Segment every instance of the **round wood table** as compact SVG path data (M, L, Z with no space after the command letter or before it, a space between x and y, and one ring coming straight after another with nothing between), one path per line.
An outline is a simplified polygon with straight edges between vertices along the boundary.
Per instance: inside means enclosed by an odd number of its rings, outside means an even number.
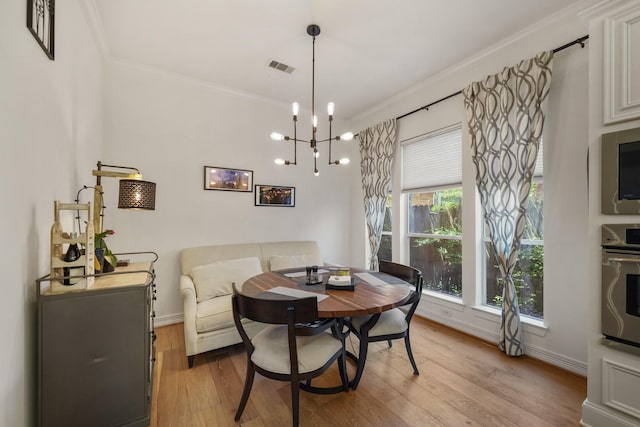
M244 295L269 299L276 299L296 297L308 297L317 294L327 295L327 298L318 298L318 318L338 318L338 330L343 331L344 318L380 313L405 304L408 302L416 287L396 277L387 274L352 268L350 272L353 279L354 290L341 290L326 289L326 284L329 273L325 268L320 268L322 283L310 285L306 284L307 279L305 270L299 268L273 272L268 272L252 277L243 284L241 291ZM314 387L309 383L300 384L301 389L313 393L328 394L346 391L342 386L324 388ZM346 350L346 355L357 363L356 372L361 372L365 364L350 352ZM294 290L298 295L284 295L275 291L283 291L282 287ZM354 386L353 379L349 384L349 389ZM301 295L298 291L305 291ZM347 336L343 334L342 339Z
M321 294L325 294L329 297L318 301L318 314L320 318L338 318L351 317L379 313L405 304L409 299L415 287L393 276L387 274L352 268L350 273L354 279L354 290L327 290L325 285L328 273L322 273L323 283L315 285L306 285L306 275L288 277L287 274L295 274L301 270L297 269L283 270L276 272L268 272L252 277L244 283L241 292L248 296L257 296L276 287L283 287L295 289Z

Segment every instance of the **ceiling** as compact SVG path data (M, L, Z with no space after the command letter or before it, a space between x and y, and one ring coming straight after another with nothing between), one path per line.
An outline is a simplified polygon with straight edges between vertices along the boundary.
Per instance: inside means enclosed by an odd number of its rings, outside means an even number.
M306 27L313 22L322 28L316 40L316 109L322 114L328 101L336 102L336 117L351 119L394 95L446 69L528 27L578 2L573 0L349 0L93 0L107 55L112 59L143 65L195 79L223 89L285 103L300 102L302 109L311 110L312 37L306 34ZM267 67L272 60L294 67L295 71L289 74Z

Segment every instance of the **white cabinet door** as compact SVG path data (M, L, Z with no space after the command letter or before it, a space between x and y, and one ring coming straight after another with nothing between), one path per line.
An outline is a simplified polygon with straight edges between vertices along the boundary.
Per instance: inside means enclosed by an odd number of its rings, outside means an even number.
M631 7L627 8L609 17L604 20L604 123L609 124L634 119L640 117L640 2L633 2Z

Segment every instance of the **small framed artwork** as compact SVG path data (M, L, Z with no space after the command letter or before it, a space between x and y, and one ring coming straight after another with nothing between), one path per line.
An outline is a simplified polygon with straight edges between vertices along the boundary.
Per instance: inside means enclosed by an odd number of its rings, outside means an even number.
M55 0L27 0L27 26L29 30L35 38L50 60L54 60L54 54L55 4Z
M291 207L295 207L295 187L266 185L255 185L255 206L268 206Z
M204 190L220 190L244 192L253 192L253 171L249 170L225 168L210 166L204 166Z

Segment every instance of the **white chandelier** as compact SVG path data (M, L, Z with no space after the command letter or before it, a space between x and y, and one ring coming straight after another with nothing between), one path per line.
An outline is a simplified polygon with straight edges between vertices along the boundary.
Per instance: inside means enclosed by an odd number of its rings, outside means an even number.
M315 114L315 39L320 33L320 26L313 24L307 27L307 33L313 37L312 78L312 98L311 102L312 122L312 135L311 140L305 140L297 138L297 118L299 110L299 105L296 101L292 104L293 122L293 137L283 135L276 132L271 132L271 139L278 140L292 141L294 144L294 160L275 159L275 163L279 165L297 165L297 142L309 143L313 151L314 165L314 175L318 177L317 159L320 155L316 145L321 142L329 142L329 165L348 164L350 159L344 158L337 160L332 160L331 151L331 142L343 140L345 141L352 140L354 136L352 132L346 132L339 136L332 137L332 124L335 105L333 102L328 102L327 109L329 124L329 138L318 141L316 137L317 129L317 117Z

